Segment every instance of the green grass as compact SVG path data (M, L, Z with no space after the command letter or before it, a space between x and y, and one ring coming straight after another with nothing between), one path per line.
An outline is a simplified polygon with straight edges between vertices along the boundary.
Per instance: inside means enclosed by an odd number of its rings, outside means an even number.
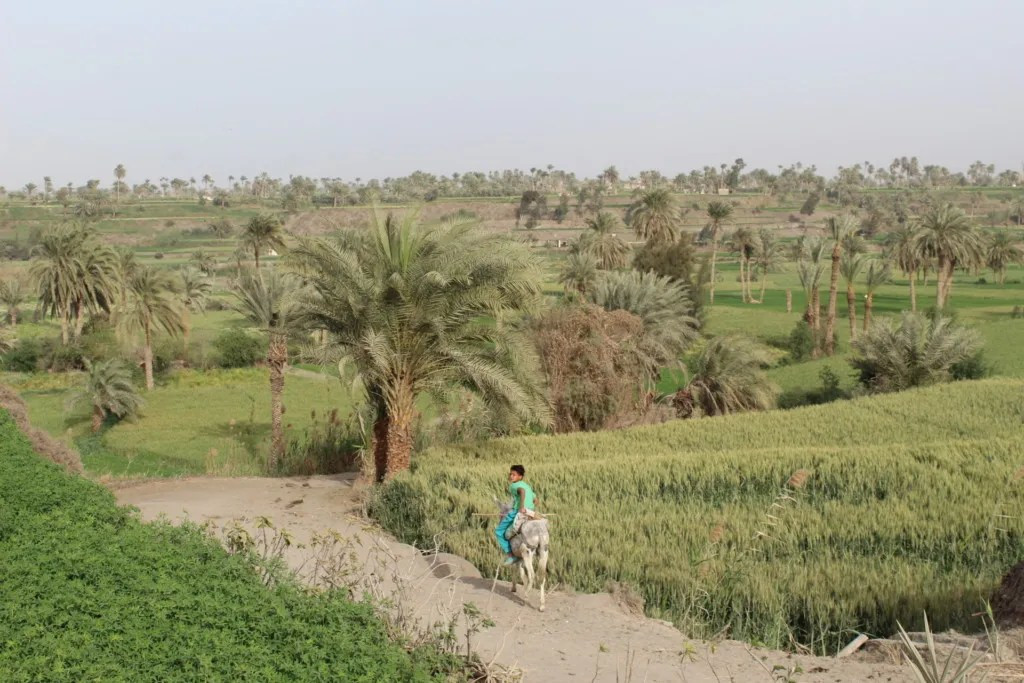
M266 588L246 558L227 554L220 544L194 526L176 527L167 523L143 524L128 509L117 506L111 493L86 479L68 474L37 456L4 411L0 413L0 553L0 680L16 682L259 680L428 681L439 667L450 667L454 660L424 647L411 654L388 638L387 631L369 606L348 601L342 591L311 594L280 570L274 586Z
M856 630L883 637L895 632L895 622L918 624L923 609L937 629L981 627L973 617L1006 569L1024 557L1024 485L1014 477L1024 464L1024 381L999 379L953 384L814 407L682 422L615 432L510 439L429 451L415 459L412 473L398 477L381 492L372 512L387 528L407 542L428 543L437 535L446 549L468 558L484 571L492 570L497 554L487 520L472 514L492 511L491 497L501 493L509 464L523 462L547 512L557 513L552 524L552 574L579 590L602 590L609 579L634 584L645 598L649 613L671 619L694 637L708 637L726 628L729 636L777 647L791 647L792 640L831 653ZM810 474L803 488L784 489L790 476L801 469Z

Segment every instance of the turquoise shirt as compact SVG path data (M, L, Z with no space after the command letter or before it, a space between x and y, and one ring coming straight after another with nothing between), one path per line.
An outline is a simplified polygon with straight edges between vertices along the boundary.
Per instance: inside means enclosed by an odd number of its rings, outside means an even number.
M531 486L524 481L520 481L509 484L508 491L512 498L512 508L518 511L520 503L518 490L524 490L524 496L523 494L525 508L531 510L535 510L535 494Z

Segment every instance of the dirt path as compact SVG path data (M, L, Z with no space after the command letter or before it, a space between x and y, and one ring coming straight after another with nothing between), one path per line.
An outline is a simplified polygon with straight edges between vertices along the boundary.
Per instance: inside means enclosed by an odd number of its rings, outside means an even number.
M609 594L588 595L549 591L545 613L536 611L536 591L525 600L509 592L509 583L503 579L492 592L492 578L484 578L466 561L449 555L432 559L376 530L359 517L358 484L352 476L284 478L198 478L154 481L122 485L114 491L120 503L137 506L146 520L164 517L223 525L240 518L250 529L261 516L290 531L298 543L306 543L314 534L333 530L354 542L367 572L377 573L388 587L383 564L400 565L402 574L412 579L414 608L417 616L431 621L471 601L496 623L476 636L473 644L484 659L524 670L527 683L573 681L681 681L685 683L773 682L771 671L777 664L787 670L798 666L804 671L793 678L801 683L911 682L910 669L853 659L840 661L755 649L734 641L723 641L711 650L702 643L692 641L669 624L630 613ZM299 567L311 551L293 546L286 557L293 567ZM558 563L557 548L552 548L552 564Z

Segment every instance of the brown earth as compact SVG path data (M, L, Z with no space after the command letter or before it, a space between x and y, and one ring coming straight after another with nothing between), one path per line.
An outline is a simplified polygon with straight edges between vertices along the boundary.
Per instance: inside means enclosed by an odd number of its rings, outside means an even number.
M803 670L792 677L801 683L912 682L911 670L867 655L840 660L756 649L737 641L693 642L669 623L641 616L627 594L577 594L561 589L548 592L546 612L537 611L537 592L510 594L507 579L495 582L461 558L446 554L427 555L388 536L361 516L361 497L366 491L353 474L295 478L196 478L119 484L114 491L120 503L137 506L145 520L165 518L230 527L233 519L255 532L261 516L289 532L294 542L284 555L291 566L308 575L315 550L310 544L315 535L334 529L356 559L365 579L385 595L390 590L401 596L407 610L428 623L460 612L463 603L473 603L495 623L473 637L474 647L485 661L521 671L526 682L587 681L682 681L686 683L773 682L786 670ZM552 548L552 565L558 566L558 547Z

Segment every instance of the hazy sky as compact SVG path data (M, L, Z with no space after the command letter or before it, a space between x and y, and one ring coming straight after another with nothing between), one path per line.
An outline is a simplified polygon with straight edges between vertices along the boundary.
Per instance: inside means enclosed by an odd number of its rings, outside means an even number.
M475 0L276 1L70 1L24 2L0 1L0 183L12 188L51 174L57 184L100 177L106 185L117 162L126 164L129 181L210 173L222 184L229 174L363 178L406 174L417 169L439 173L547 165L591 175L614 162L625 176L653 167L667 174L744 157L750 167L806 162L830 172L840 163L883 162L901 154L959 169L976 159L1018 169L1024 158L1024 2L1018 0L670 2Z

